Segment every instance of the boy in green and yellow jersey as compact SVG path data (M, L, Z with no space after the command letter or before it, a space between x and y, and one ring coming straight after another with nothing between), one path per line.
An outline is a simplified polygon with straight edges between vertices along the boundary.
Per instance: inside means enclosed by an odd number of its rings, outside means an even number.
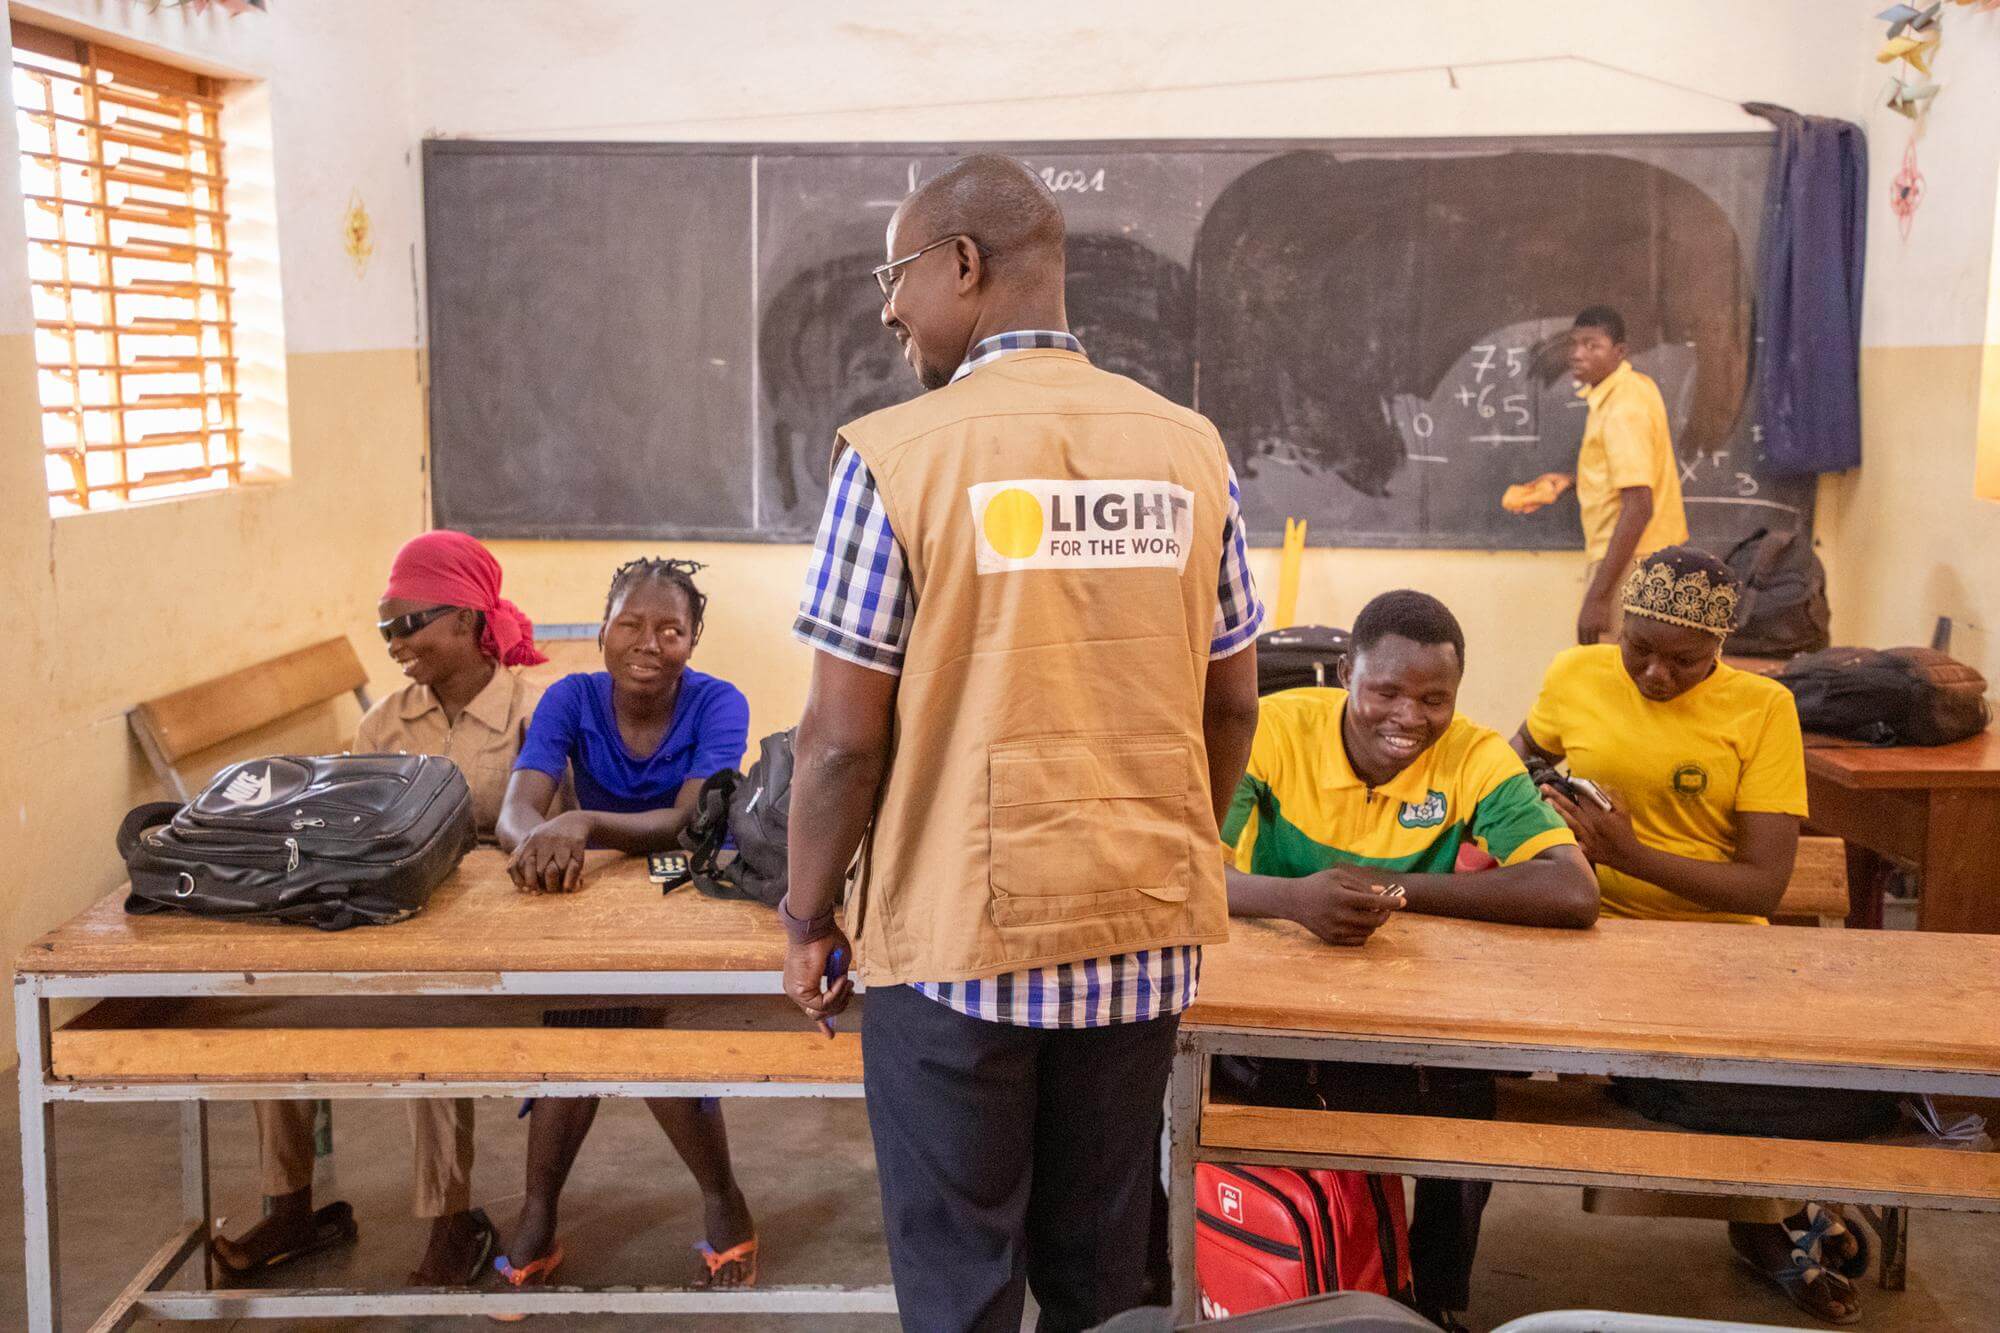
M1595 879L1560 816L1541 799L1520 760L1499 734L1455 714L1463 663L1463 633L1447 608L1426 594L1405 590L1384 594L1368 604L1355 623L1342 689L1297 689L1264 698L1251 758L1222 834L1236 852L1229 888L1232 915L1293 919L1332 943L1359 944L1398 907L1440 915L1552 927L1588 927L1598 915ZM1499 865L1482 876L1454 875L1461 848L1473 842Z
M1296 689L1264 698L1251 758L1222 832L1236 859L1227 873L1231 915L1294 920L1333 945L1360 946L1397 910L1551 927L1587 927L1597 919L1597 882L1561 817L1544 802L1505 739L1455 713L1464 653L1463 633L1448 609L1429 595L1407 590L1381 594L1357 617L1340 689ZM1221 1094L1260 1104L1352 1107L1394 1113L1492 1115L1492 1077L1479 1071L1425 1070L1312 1062L1219 1059L1213 1077ZM1466 1309L1479 1224L1490 1184L1420 1179L1409 1233L1417 1308L1445 1328L1462 1327L1451 1316ZM1484 853L1484 873L1454 873L1468 843Z

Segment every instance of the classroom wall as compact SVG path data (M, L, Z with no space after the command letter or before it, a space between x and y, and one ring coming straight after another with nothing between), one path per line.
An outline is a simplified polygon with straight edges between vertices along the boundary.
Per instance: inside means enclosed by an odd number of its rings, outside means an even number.
M1996 231L1996 195L2000 195L2000 12L1972 13L1949 5L1934 71L1941 89L1920 131L1880 104L1885 77L1877 66L1854 113L1869 133L1871 181L1862 365L1864 452L1862 468L1823 486L1837 640L1881 646L1929 642L1936 616L1955 620L1952 651L2000 686L2000 502L1974 497L1975 460L1984 374L1989 430L2000 434L2000 309L1993 309L2000 239ZM1913 140L1926 191L1905 236L1890 206L1890 186Z
M82 23L211 72L269 78L289 402L290 478L239 492L50 522L42 498L17 174L0 169L0 639L27 651L1 684L0 960L119 881L109 835L121 811L158 793L122 722L130 704L340 632L350 634L384 689L395 681L369 625L383 570L397 543L426 526L417 146L424 135L735 140L1519 134L1757 129L1731 102L1759 98L1831 115L1860 116L1876 85L1874 0L1691 0L1675 5L1607 6L1584 0L1410 0L1388 12L1294 0L1224 11L1196 0L1120 0L1034 12L1035 26L984 11L969 25L936 8L861 0L835 7L790 0L735 7L649 0L446 0L284 4L240 18L111 0L40 0L15 12ZM1976 141L1999 96L1988 17L1951 11L1941 71L1948 81L1922 150L1932 191L1907 248L1880 207L1873 222L1867 377L1869 470L1830 487L1824 533L1843 637L1922 638L1936 609L2000 624L1992 510L1969 501L1970 434L1993 224L1994 162ZM1311 550L1299 617L1344 624L1374 591L1413 584L1441 594L1466 621L1471 669L1463 705L1476 719L1511 728L1534 689L1543 659L1567 640L1582 569L1579 554ZM802 547L688 544L676 552L708 561L713 608L699 663L744 685L758 734L797 717L810 659L784 633L806 557ZM651 543L500 543L514 597L543 622L595 621L610 570ZM337 747L354 719L347 703L257 739L268 749ZM376 254L362 274L342 251L341 215L357 191L374 218ZM1877 205L1901 150L1900 122L1874 116ZM1256 553L1259 580L1275 589L1275 552ZM2 115L0 156L15 151L11 113Z
M0 86L0 312L0 635L16 664L0 677L0 963L6 966L28 941L121 882L111 835L126 808L161 795L123 720L130 704L346 632L371 660L373 604L389 554L424 523L422 417L410 248L417 196L402 63L389 57L404 6L391 0L351 0L338 6L289 4L239 18L110 0L68 0L12 8L25 21L82 22L156 56L216 72L270 78L271 151L225 158L234 179L269 175L282 250L276 282L283 289L291 476L238 491L50 520L45 499L10 80ZM340 748L351 736L356 706L348 700L257 738L263 750ZM356 191L375 216L377 254L360 275L343 249L341 217Z
M414 88L416 122L424 134L500 138L802 140L1439 135L1726 131L1765 128L1733 104L1756 98L1829 114L1851 111L1865 8L1808 0L1608 6L1576 1L1407 0L1392 12L1297 0L1224 10L1197 0L1128 0L1035 11L1035 21L959 23L942 10L876 2L828 6L795 1L729 8L598 0L582 11L561 0L516 0L502 10L473 0L431 0L414 16L413 49L426 76ZM1334 533L1313 532L1298 604L1300 620L1346 624L1373 593L1416 584L1443 597L1466 622L1470 670L1462 705L1476 719L1511 730L1526 708L1547 655L1569 640L1582 587L1581 553L1324 550ZM697 661L746 685L758 732L786 724L803 701L810 656L784 638L806 555L799 547L689 546L682 551L710 561L711 631ZM510 577L533 614L562 621L595 618L608 571L642 546L520 542L502 546ZM1450 64L1455 68L1344 79L1339 74ZM1266 593L1275 590L1274 552L1255 559Z

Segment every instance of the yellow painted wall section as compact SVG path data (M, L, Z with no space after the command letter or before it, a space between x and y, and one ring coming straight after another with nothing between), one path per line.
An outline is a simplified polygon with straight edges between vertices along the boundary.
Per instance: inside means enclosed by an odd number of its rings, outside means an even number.
M304 354L289 358L294 476L286 482L51 522L39 484L40 447L29 336L0 337L0 533L0 639L18 651L17 669L0 676L0 731L8 745L0 771L0 955L10 962L30 940L122 882L112 838L119 818L132 805L164 796L128 733L123 713L131 704L338 634L349 634L385 685L393 675L373 635L374 605L390 555L423 524L421 399L411 350ZM249 739L249 752L339 750L350 741L357 707L344 699Z
M1822 529L1836 531L1838 560L1830 565L1837 641L1879 646L1929 643L1936 616L1951 616L1956 623L1951 652L2000 684L2000 506L1971 494L1985 348L1972 344L1955 346L1865 347L1861 358L1865 464L1856 472L1825 483Z

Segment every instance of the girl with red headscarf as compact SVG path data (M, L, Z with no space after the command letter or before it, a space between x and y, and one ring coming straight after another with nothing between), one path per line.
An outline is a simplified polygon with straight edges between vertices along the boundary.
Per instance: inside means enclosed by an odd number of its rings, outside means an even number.
M513 764L542 691L520 671L548 660L534 646L532 622L501 594L501 566L480 542L462 533L440 530L414 537L396 554L379 607L378 631L409 683L380 701L359 721L355 752L441 754L459 765L471 789L475 822L482 839L492 839ZM256 1271L353 1239L357 1233L350 1205L340 1201L315 1209L312 1200L314 1102L305 1101L255 1102L267 1215L240 1237L215 1241L217 1261L234 1275ZM410 1281L425 1286L468 1284L484 1271L497 1240L486 1214L470 1206L469 1183L473 1159L473 1101L426 1099L408 1102L415 1150L414 1212L432 1221L429 1245Z

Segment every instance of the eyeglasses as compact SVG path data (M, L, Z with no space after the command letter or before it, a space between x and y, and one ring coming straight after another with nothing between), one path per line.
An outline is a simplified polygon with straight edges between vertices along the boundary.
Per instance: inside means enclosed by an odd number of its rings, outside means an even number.
M955 242L963 236L972 242L977 253L984 258L990 258L993 252L963 233L954 233L933 242L901 258L892 260L873 269L870 273L875 279L885 301L891 298L900 275L900 270L930 251Z
M385 642L410 637L434 621L459 609L452 606L441 605L380 621L376 624Z

